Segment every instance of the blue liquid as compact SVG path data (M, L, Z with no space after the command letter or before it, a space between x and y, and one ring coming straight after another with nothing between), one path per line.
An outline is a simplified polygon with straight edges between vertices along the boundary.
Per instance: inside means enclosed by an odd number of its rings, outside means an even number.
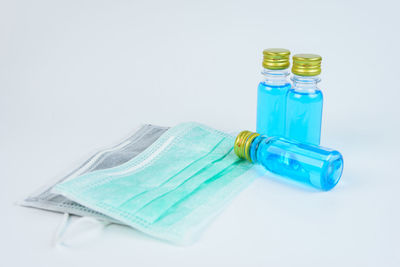
M287 93L286 114L285 137L296 141L318 145L320 144L321 126L322 116L323 96L320 90L314 90L310 92L302 92L292 89Z
M292 84L288 83L281 85L272 85L261 82L258 87L257 108L257 133L264 134L270 136L284 136L285 132L285 123L286 101L286 95Z
M273 173L278 174L322 190L329 190L335 186L340 179L343 169L343 159L341 154L337 151L309 144L303 144L298 142L276 137L269 138L265 136L261 135L254 139L250 147L250 156L253 162L261 163L267 170Z

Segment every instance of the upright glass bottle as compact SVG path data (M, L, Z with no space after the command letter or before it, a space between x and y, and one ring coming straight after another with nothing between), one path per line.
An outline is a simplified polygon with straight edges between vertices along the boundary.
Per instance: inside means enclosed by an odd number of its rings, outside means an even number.
M286 100L286 113L285 136L286 138L296 140L296 141L318 145L320 144L321 126L322 117L323 95L317 85L320 80L319 75L321 72L321 62L322 58L318 55L310 54L298 54L293 56L292 77L293 86L288 92Z
M288 79L290 62L289 61L290 51L285 49L277 48L272 48L263 50L263 67L262 74L264 75L264 79L259 83L257 101L257 132L271 136L283 136L285 133L285 123L286 95L291 86L291 85Z
M329 190L335 186L341 177L343 169L343 159L341 154L337 151L310 144L304 144L284 138L278 137L269 137L248 131L242 131L236 138L234 146L234 151L239 157L255 163L260 163L268 170L273 173L281 175L316 188L322 190Z

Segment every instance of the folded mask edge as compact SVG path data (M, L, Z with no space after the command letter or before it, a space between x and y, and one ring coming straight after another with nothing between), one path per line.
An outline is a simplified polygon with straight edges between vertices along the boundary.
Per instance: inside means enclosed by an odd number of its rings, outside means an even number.
M105 153L112 151L117 149L132 139L136 140L140 134L142 135L151 130L151 127L163 128L164 129L169 129L169 127L161 126L156 125L147 123L142 123L135 127L135 128L129 136L118 142L116 144L107 146L103 148L98 149L96 153L90 153L88 157L85 157L86 160L82 160L79 164L74 164L78 167L70 168L73 170L66 171L64 175L54 177L49 180L43 185L39 187L31 193L21 199L16 201L16 204L20 206L27 207L41 208L46 209L46 208L37 206L32 204L32 200L36 198L41 195L47 191L51 191L52 188L58 184L67 180L77 173L82 173L83 170L91 166L89 163L93 161L95 157L98 158ZM79 175L75 176L78 177Z

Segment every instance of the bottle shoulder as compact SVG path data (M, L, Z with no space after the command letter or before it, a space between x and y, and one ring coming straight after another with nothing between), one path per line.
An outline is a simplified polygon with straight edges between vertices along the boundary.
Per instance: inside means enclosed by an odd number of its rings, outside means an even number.
M295 88L291 88L288 92L288 99L308 99L316 101L320 101L323 100L323 94L321 90L296 90Z
M291 84L289 82L281 84L274 84L266 83L265 81L261 81L258 86L258 90L270 92L285 93L291 88Z

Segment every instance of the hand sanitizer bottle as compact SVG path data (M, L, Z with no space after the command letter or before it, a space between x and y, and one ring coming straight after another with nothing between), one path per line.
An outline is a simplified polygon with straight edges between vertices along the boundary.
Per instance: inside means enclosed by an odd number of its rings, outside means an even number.
M286 138L295 140L304 143L308 143L318 145L320 144L321 126L322 117L323 95L317 85L320 80L319 75L321 72L321 62L322 58L318 55L310 54L298 54L293 56L292 77L293 84L286 97L286 113L285 136Z
M343 168L343 156L337 151L310 144L306 144L280 137L269 137L248 131L242 131L237 137L234 144L234 151L239 157L255 163L259 163L272 173L280 175L321 190L330 190L337 184L342 174Z
M257 101L257 132L271 136L283 136L285 133L285 123L286 95L291 86L288 77L289 73L288 69L290 65L289 59L290 51L285 49L277 48L271 48L263 50L263 56L264 56L262 65L263 67L262 74L264 75L264 79L259 83Z

